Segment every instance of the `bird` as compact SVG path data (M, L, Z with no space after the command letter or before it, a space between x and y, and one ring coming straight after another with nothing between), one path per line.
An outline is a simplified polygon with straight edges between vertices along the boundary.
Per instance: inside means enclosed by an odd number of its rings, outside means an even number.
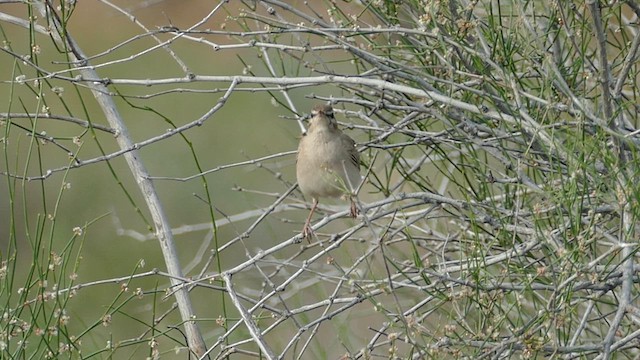
M332 106L325 104L319 104L312 107L311 117L307 131L301 138L298 149L296 167L296 174L299 187L303 194L312 198L313 203L309 214L302 229L302 236L308 240L312 233L310 222L320 198L328 197L333 198L340 197L349 199L351 203L350 215L355 218L358 212L353 196L361 181L360 172L360 157L354 140L339 129Z

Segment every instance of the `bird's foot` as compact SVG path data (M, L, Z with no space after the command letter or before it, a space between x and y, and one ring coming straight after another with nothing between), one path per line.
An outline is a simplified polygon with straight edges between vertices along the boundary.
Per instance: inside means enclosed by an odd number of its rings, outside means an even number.
M352 199L350 209L350 215L352 218L356 218L357 217L359 213L359 209L357 208L356 204Z
M313 230L310 224L308 222L304 224L302 231L302 237L308 241L309 243L313 234Z

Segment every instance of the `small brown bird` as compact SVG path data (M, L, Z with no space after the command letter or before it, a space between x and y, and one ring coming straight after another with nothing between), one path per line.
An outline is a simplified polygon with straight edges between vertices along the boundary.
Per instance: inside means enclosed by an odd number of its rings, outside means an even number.
M349 198L351 202L351 217L357 217L357 209L352 197L354 192L358 187L361 181L359 165L359 154L355 146L355 141L338 129L333 109L330 105L315 105L312 110L312 115L307 132L301 139L298 148L296 173L299 186L302 192L313 199L313 205L302 230L302 234L306 239L311 235L312 231L310 224L312 216L317 206L320 197L338 197Z

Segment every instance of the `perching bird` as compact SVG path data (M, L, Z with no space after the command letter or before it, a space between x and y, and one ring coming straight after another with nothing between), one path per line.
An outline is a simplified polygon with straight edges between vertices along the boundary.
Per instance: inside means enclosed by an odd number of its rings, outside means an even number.
M361 179L359 168L359 154L355 146L355 141L338 129L333 109L330 105L319 105L313 106L312 115L307 132L301 139L298 148L296 173L299 186L302 192L313 199L313 204L302 231L303 237L308 238L312 232L310 224L312 216L318 204L318 200L322 197L339 197L348 198L351 202L351 209L350 213L352 217L357 217L357 209L353 199L354 192L360 184Z

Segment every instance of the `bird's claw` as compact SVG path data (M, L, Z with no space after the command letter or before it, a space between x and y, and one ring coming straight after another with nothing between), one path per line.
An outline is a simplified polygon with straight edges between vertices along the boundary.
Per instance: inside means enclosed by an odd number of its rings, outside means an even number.
M309 243L312 236L313 232L311 225L307 223L307 224L304 225L302 231L302 237L308 241Z
M350 215L352 218L356 218L358 216L359 212L359 211L354 201L351 201L350 211Z

